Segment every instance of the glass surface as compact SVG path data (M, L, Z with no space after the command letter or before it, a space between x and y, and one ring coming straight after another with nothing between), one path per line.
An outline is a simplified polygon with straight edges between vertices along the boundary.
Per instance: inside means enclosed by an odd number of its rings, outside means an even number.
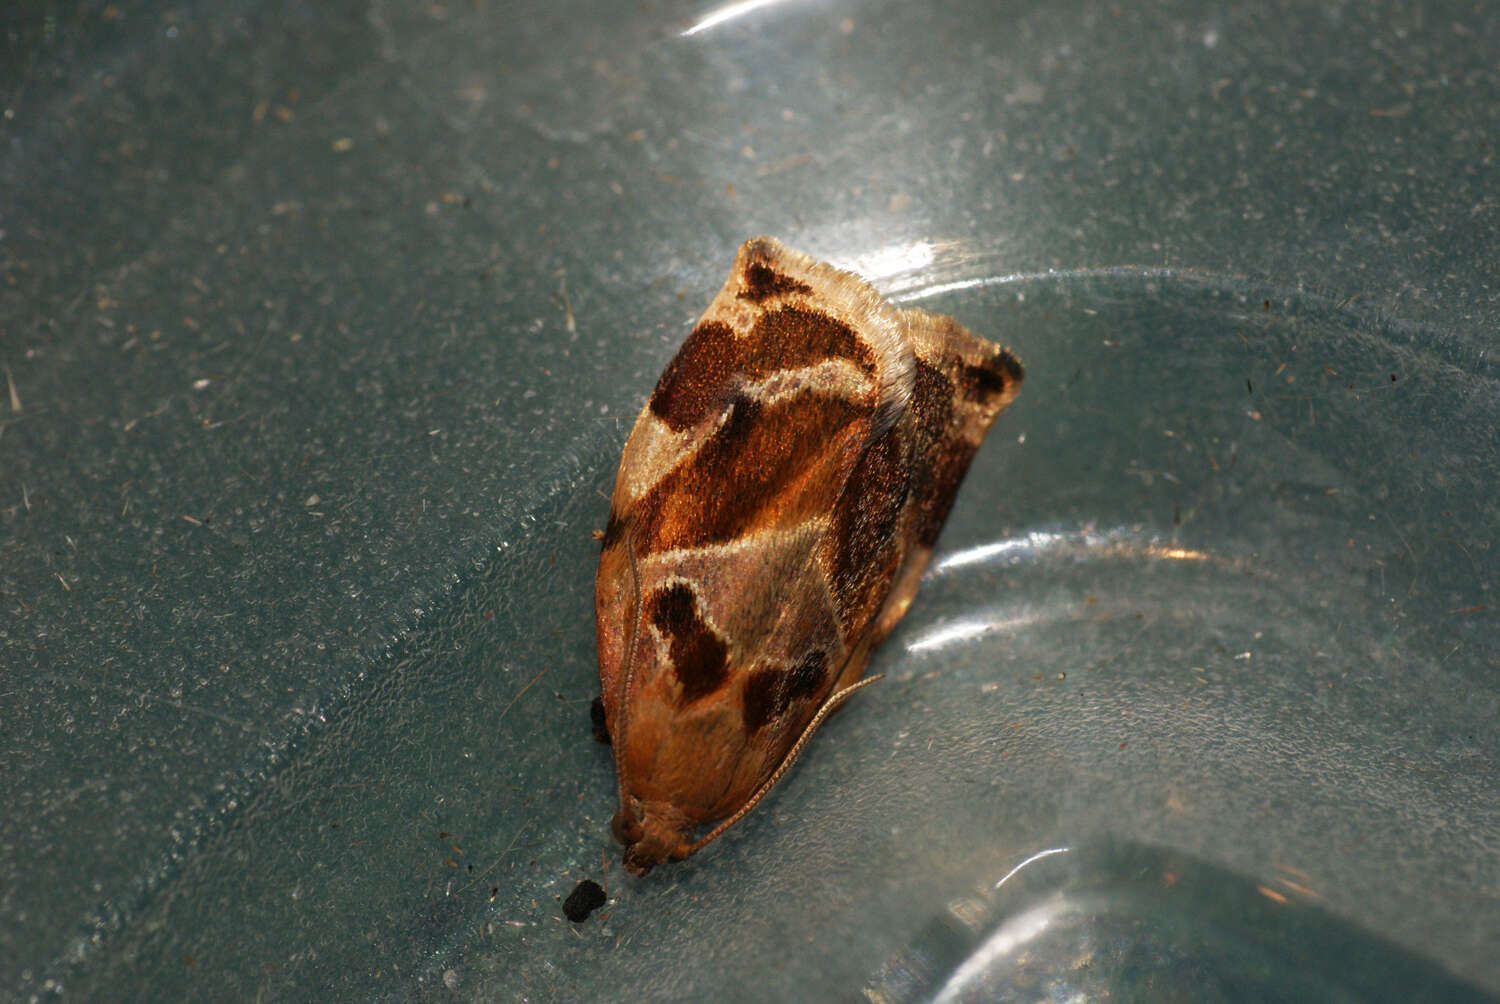
M1500 995L1500 644L1494 594L1500 526L1500 281L1494 163L1497 13L1475 5L1293 4L1231 7L788 2L570 6L560 10L377 2L22 5L7 24L0 162L0 700L0 975L6 996L162 999L1000 999L998 993L1234 1000ZM771 798L694 860L629 880L608 830L616 793L609 752L591 741L593 569L620 446L651 386L746 238L761 232L863 272L897 301L945 313L1017 350L1029 376L974 463L915 605L871 665L887 677L836 714ZM560 902L585 877L608 887L607 906L575 927Z

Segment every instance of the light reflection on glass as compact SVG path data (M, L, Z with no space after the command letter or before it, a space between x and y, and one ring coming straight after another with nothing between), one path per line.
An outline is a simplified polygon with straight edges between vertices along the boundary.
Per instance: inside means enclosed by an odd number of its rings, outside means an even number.
M741 16L782 1L783 0L737 0L739 1L720 6L707 14L691 27L681 32L680 37L689 37Z
M1065 534L1035 531L1012 538L971 547L944 558L934 567L934 571L940 573L963 566L982 562L1005 555L1026 551L1042 551L1065 538ZM1081 538L1082 533L1072 535Z
M1170 560L1184 560L1201 561L1208 560L1208 555L1204 552L1177 547L1153 546L1147 550L1154 556Z
M848 257L836 257L830 260L832 264L857 274L872 282L878 283L893 276L925 269L933 263L944 246L924 241L892 245Z
M969 639L985 633L990 627L989 622L977 619L967 619L943 626L922 636L907 645L908 651L915 652L938 648L950 643Z
M1100 277L1123 276L1150 279L1181 279L1186 276L1182 271L1166 267L1108 266L1087 268L1057 269L978 276L909 290L890 296L894 300L905 302L918 301L953 292L983 287L1046 281L1067 282ZM1198 280L1215 277L1206 275L1191 277Z
M965 566L1008 556L1038 557L1045 553L1086 552L1101 556L1130 558L1134 557L1178 561L1211 561L1214 557L1207 552L1163 542L1156 535L1145 535L1141 531L1118 527L1101 530L1086 528L1069 531L1033 531L1010 538L970 547L948 556L935 565L933 571L940 574Z
M901 302L909 302L918 301L953 292L991 285L1001 285L1033 277L1023 273L1005 275L979 277L942 283L892 294L891 299Z
M937 577L967 566L990 562L1022 563L1060 557L1075 560L1100 558L1197 562L1211 562L1223 567L1240 568L1243 562L1235 558L1221 558L1204 551L1160 542L1155 536L1124 528L1101 530L1089 527L1067 531L1033 531L961 550L939 561L929 573ZM931 652L993 632L1014 631L1059 616L1059 609L1021 603L1010 603L934 626L906 644L908 653Z
M955 971L933 1001L950 1001L972 998L974 990L986 984L986 974L1000 961L1014 954L1047 930L1054 919L1073 909L1061 894L1054 894L1045 901L1008 919L974 952ZM1015 866L995 884L994 888L998 890L1019 873L1036 862L1056 855L1069 853L1070 847L1053 847L1034 853Z
M1064 898L1058 896L1009 919L957 968L939 993L933 998L934 1004L969 999L976 987L983 987L985 974L1003 959L1014 954L1046 931L1056 916L1068 913L1071 908Z
M994 888L998 889L1018 873L1034 862L1054 855L1070 852L1070 847L1058 847L1044 850L1031 855L1018 864L999 880L995 884Z
M907 645L907 652L928 651L973 638L993 631L1014 630L1032 623L1037 619L1037 615L1027 614L1022 616L968 618L942 625L922 635Z

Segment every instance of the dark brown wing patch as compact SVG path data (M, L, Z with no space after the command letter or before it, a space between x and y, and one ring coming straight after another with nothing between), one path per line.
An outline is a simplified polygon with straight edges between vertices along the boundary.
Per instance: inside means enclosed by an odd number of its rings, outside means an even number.
M1018 384L1024 379L1024 372L1018 360L1009 353L1002 351L981 365L965 363L962 367L959 381L960 389L968 400L987 405L1000 398L1013 395Z
M724 321L702 321L694 328L657 383L649 402L650 411L676 433L688 429L719 413L743 387L777 372L804 368L831 359L846 359L867 373L874 373L876 364L870 351L849 326L824 313L795 306L783 306L760 315L748 337L739 339Z
M744 288L736 294L738 298L757 302L775 296L790 293L811 293L811 287L790 277L777 272L763 262L752 262L744 270L742 276Z
M653 623L669 642L672 665L682 689L680 704L686 704L712 693L722 685L727 675L727 645L699 615L696 594L688 584L678 582L652 593L649 602L649 612Z
M898 531L907 500L911 473L905 447L906 426L893 426L865 451L854 468L832 513L832 524L825 543L832 551L827 566L841 626L846 636L856 636L877 612L903 548Z
M719 321L702 321L695 327L663 373L650 399L650 410L676 433L692 427L717 410L722 403L720 398L730 386L729 377L741 367L741 344L727 324Z
M792 370L812 365L830 359L847 359L869 374L875 371L875 360L869 348L848 325L823 312L790 305L767 311L757 319L752 330L751 340L761 345L775 348L760 359L754 375L757 379L777 370ZM773 360L775 365L763 365Z
M721 426L695 453L656 483L637 505L641 530L635 538L643 553L723 542L768 528L793 525L827 510L831 485L840 485L851 446L864 434L869 408L839 397L810 395L765 406L746 396L735 397Z
M977 365L954 356L945 360L947 373L923 360L918 360L913 405L917 418L916 466L914 495L913 534L918 545L933 547L955 499L959 487L973 459L989 419L978 428L972 430L974 407L990 411L989 418L1014 395L1024 375L1019 361L1006 350L992 347L994 353ZM956 414L955 402L969 402L967 414Z
M924 361L918 361L914 395L917 424L916 467L913 520L914 539L921 546L930 547L935 543L956 495L958 484L962 479L975 451L973 446L963 439L953 424L953 384L941 371Z
M822 649L810 651L791 666L783 669L761 668L752 671L746 681L744 689L744 718L747 729L753 733L786 713L794 701L818 696L825 679L827 656Z

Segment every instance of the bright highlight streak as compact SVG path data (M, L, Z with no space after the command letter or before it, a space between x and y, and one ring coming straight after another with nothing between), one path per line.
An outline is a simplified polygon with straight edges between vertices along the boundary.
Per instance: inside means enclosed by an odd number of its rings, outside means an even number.
M1028 550L1042 551L1064 540L1064 534L1045 532L1031 532L1014 538L971 547L956 553L942 560L936 567L936 571L947 571L951 569L982 562L1007 554Z
M1147 548L1147 554L1171 560L1204 561L1209 560L1209 555L1201 551L1176 547L1158 547Z
M989 622L981 620L966 620L950 624L929 633L908 645L908 651L915 652L942 647L948 644L973 638L985 633L993 627Z
M1099 531L1086 528L1081 530L1064 532L1033 531L1007 539L969 547L945 558L934 566L934 572L938 573L1007 556L1042 555L1047 553L1088 552L1102 557L1145 558L1183 562L1210 562L1215 560L1212 554L1200 550L1159 543L1154 539L1138 540L1133 532L1120 527Z
M907 645L907 652L928 651L997 631L1017 630L1035 622L1037 618L1032 612L1019 616L996 618L974 618L957 621L937 628L923 635Z
M759 9L773 5L782 0L738 0L738 2L726 4L712 11L691 27L681 32L679 37L689 37Z
M835 259L834 263L873 282L906 273L915 272L930 266L936 259L938 248L929 242L920 241L906 244L891 245L845 259Z
M985 989L987 978L993 978L995 967L1004 959L1011 957L1048 930L1054 920L1061 919L1074 910L1062 894L1054 894L1045 901L1010 918L958 967L933 1000L939 1004L976 999L976 991ZM994 888L998 889L1023 869L1041 859L1068 852L1070 848L1060 847L1040 851L1028 857L997 882Z
M985 989L984 980L988 971L1040 936L1050 927L1055 916L1066 913L1068 906L1061 897L1056 897L1010 919L977 950L962 963L935 997L934 1004L949 1004L953 1002L986 998L991 995L978 996L975 991Z
M903 302L913 302L963 290L994 285L999 285L1017 281L1029 277L1021 274L979 277L926 286L894 295L893 299Z
M1019 872L1036 861L1058 854L1066 853L1071 849L1066 847L1060 847L1041 851L1031 855L1013 868L995 884L994 888L998 889Z

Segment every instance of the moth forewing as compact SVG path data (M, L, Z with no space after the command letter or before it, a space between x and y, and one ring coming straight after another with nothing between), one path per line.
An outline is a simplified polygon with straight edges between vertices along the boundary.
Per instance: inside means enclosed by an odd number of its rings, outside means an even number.
M892 307L866 281L761 237L742 245L730 275L658 382L624 446L595 587L604 724L613 741L621 801L613 826L632 874L694 853L747 813L782 776L827 716L859 689L870 652L903 616L971 458L997 413L1012 399L1024 375L1016 357L946 317Z

